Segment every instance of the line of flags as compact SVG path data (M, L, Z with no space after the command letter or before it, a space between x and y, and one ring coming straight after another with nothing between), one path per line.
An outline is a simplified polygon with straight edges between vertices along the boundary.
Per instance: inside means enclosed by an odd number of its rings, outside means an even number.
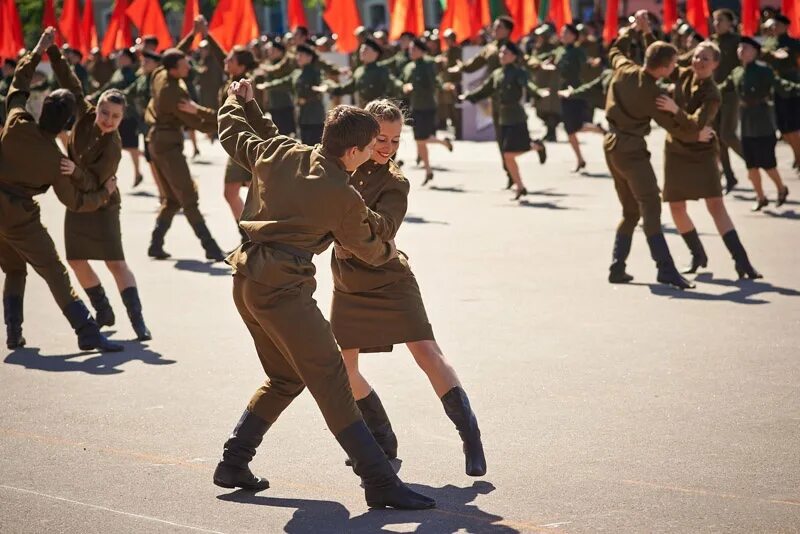
M136 27L140 35L155 35L159 40L159 48L164 49L173 44L159 0L115 0L105 37L99 43L95 23L92 0L82 0L84 7L81 15L81 0L63 0L60 18L56 17L53 0L43 0L42 27L52 26L57 29L56 44L68 43L85 54L98 45L104 54L133 44L131 25ZM569 0L447 0L440 26L441 30L452 28L460 40L473 38L503 10L515 21L512 38L517 39L526 34L541 22L551 21L558 30L573 19ZM256 39L260 33L252 0L220 0L209 24L209 30L224 48ZM333 33L338 35L338 48L348 53L357 49L359 42L352 32L363 24L355 0L325 0L324 20ZM389 38L395 40L405 31L420 35L425 30L423 0L387 0L390 14ZM0 57L13 57L25 45L16 0L0 0ZM709 0L686 0L686 20L700 35L709 36ZM742 0L742 34L752 36L757 32L760 18L760 0ZM607 44L617 35L620 0L607 0L603 38ZM791 20L790 35L800 38L800 0L782 0L782 13ZM289 27L309 26L302 0L287 0L287 16ZM669 33L677 19L677 0L663 0L663 30ZM192 30L194 17L200 14L198 0L186 0L182 30L184 35Z

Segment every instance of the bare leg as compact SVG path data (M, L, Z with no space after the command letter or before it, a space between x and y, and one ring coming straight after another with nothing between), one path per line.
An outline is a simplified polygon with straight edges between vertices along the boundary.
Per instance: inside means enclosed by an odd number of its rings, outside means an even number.
M516 187L518 193L525 189L521 177L518 165L517 166L516 158L522 153L503 152L503 161L510 176Z
M751 182L756 193L758 201L764 199L765 197L762 185L760 172L758 168L748 169L748 178Z
M727 211L722 197L705 198L706 207L709 213L712 217L719 234L724 236L725 234L734 229L734 225Z
M235 221L239 222L244 208L244 204L240 195L241 183L224 183L224 197L228 204L234 217Z
M765 171L769 177L774 183L778 191L778 192L782 192L785 187L783 183L780 175L776 167L771 169L766 169Z
M129 153L131 157L134 168L135 175L135 179L134 186L141 184L141 172L140 163L141 151L137 148L128 148L124 150Z
M575 154L578 161L578 165L575 172L579 171L583 167L585 166L585 160L583 159L577 136L574 132L573 134L569 134L568 139L571 146Z
M673 220L679 233L684 234L690 232L695 229L693 222L688 214L686 202L684 201L678 201L674 202L670 202L669 204Z
M358 365L359 349L347 349L342 351L343 361L348 375L349 381L355 400L360 400L368 396L373 389L360 372Z
M69 265L78 280L78 281L83 289L95 287L101 284L100 280L96 273L92 268L88 260L68 260Z
M417 140L416 145L419 159L420 159L427 174L431 173L431 169L429 159L429 155L426 140Z
M790 145L792 149L794 154L795 162L800 162L800 131L791 132L783 134L784 140Z
M425 373L438 397L440 398L453 388L461 386L455 371L446 359L436 341L432 340L426 340L424 341L410 342L406 344L418 365Z
M126 261L122 260L123 261L105 261L106 265L114 278L119 291L121 292L127 288L136 286L135 278Z
M580 132L603 134L607 132L597 124L589 123L584 123L581 128Z
M193 146L194 152L194 153L193 157L197 157L200 153L197 142L196 130L188 130L190 140L191 140Z

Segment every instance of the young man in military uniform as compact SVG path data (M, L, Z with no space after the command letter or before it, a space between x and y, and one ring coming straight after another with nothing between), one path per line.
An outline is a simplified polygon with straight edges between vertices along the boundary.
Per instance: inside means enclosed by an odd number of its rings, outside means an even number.
M230 95L219 114L219 137L224 149L241 165L249 168L257 185L251 191L240 225L252 237L227 259L234 269L233 290L234 302L256 345L256 351L269 380L257 390L228 440L212 480L221 487L260 490L270 487L267 480L255 476L248 466L267 431L286 408L307 387L315 399L330 430L353 463L353 469L362 479L368 506L421 509L434 507L436 502L411 490L401 482L367 427L354 400L341 354L328 322L324 318L312 296L315 288L313 255L322 253L335 241L370 265L381 265L397 257L395 246L380 239L369 225L369 212L359 194L349 184L350 174L369 159L380 127L369 113L351 106L338 106L327 116L322 144L312 148L280 134L272 121L262 116L247 80L231 84Z
M728 149L732 150L737 156L742 157L742 149L741 142L737 134L739 114L739 103L735 90L727 90L721 93L721 106L715 122L715 128L719 141L719 154L726 183L725 188L726 193L732 191L738 182L732 170ZM732 11L725 9L720 9L713 12L713 22L715 33L711 36L711 40L716 43L720 50L720 60L719 65L714 74L715 82L720 83L724 81L735 67L739 65L737 53L740 37L734 30L735 17Z
M52 239L40 219L40 207L33 197L45 193L52 186L59 200L73 211L93 211L105 204L116 189L114 177L105 182L100 189L84 193L73 185L71 177L76 170L75 163L64 157L55 140L76 111L75 97L66 89L55 90L45 98L38 124L26 109L33 74L43 54L55 41L55 28L45 30L35 48L19 61L6 102L8 113L0 139L4 151L0 163L0 267L5 274L3 293L4 316L7 330L7 346L12 349L24 346L26 342L22 334L23 302L27 271L26 264L30 264L45 281L58 305L78 336L80 350L122 351L122 346L108 341L99 331L99 327L73 289L66 269L59 257Z
M500 66L499 53L500 47L508 42L514 27L514 20L507 16L500 16L494 22L492 26L493 41L484 46L478 54L466 61L448 69L449 74L458 74L462 72L470 73L475 72L484 67L486 68L485 74L489 75ZM502 157L503 151L501 143L501 128L499 122L499 109L492 107L492 116L496 141ZM508 179L506 189L510 189L515 183L503 159L503 167Z
M604 140L604 150L624 216L617 227L609 278L610 283L627 283L633 278L625 272L625 263L630 250L633 233L641 217L650 252L658 270L657 281L682 289L693 288L693 284L682 277L675 266L661 228L661 201L659 188L645 140L650 131L650 123L653 119L674 137L691 142L698 141L705 142L713 139L713 131L709 126L700 130L682 114L672 115L657 108L656 101L661 92L657 80L668 77L676 67L677 51L671 44L655 42L646 48L644 68L640 67L623 52L629 49L630 36L625 28L610 50L609 59L614 72L608 90L606 114L610 129ZM646 11L642 10L636 13L635 29L652 39L652 33Z
M182 209L196 236L200 239L207 259L217 261L224 259L224 254L212 236L199 209L199 199L196 185L191 176L183 151L184 140L183 129L188 128L210 133L216 129L216 116L213 110L199 106L190 99L184 79L189 73L189 65L185 54L177 49L169 49L162 55L162 65L151 74L151 98L145 113L145 121L149 127L148 138L150 152L157 178L161 183L162 192L164 196L152 235L148 255L157 259L165 259L171 256L163 249L165 236L177 212Z

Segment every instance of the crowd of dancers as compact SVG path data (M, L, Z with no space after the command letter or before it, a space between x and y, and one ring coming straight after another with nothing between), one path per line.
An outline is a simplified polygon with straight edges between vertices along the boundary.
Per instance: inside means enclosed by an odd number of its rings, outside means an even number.
M682 276L707 266L708 258L687 209L687 201L703 199L741 278L758 278L725 207L723 193L737 186L727 149L743 157L756 195L755 212L769 204L761 182L761 169L774 182L780 207L790 192L776 169L776 131L800 155L800 43L787 35L788 19L773 13L759 39L737 35L734 13L722 9L713 14L715 34L706 39L681 23L670 36L657 36L650 13L638 12L605 52L591 24L565 24L557 37L548 23L517 43L510 40L515 22L504 15L492 23L491 36L476 55L463 59L461 44L452 30L424 36L405 34L392 46L383 32L356 31L361 46L348 65L337 66L321 57L329 42L310 39L308 29L223 50L201 16L177 47L159 52L158 41L145 35L136 47L115 53L116 68L96 53L84 67L79 51L55 46L55 29L47 28L33 49L3 64L3 128L0 134L0 266L5 274L3 302L9 349L23 348L22 321L27 264L44 278L84 350L123 351L99 331L117 320L90 260L103 260L113 276L138 340L150 340L136 283L123 251L117 172L123 149L134 159L134 188L144 180L138 158L144 154L159 192L160 204L147 254L154 259L170 258L164 243L175 215L182 210L210 261L226 260L233 269L234 299L268 379L253 395L223 449L213 482L225 488L266 489L269 483L248 467L264 436L283 411L307 386L363 485L369 506L423 509L436 504L400 482L390 461L398 455L398 442L379 397L358 367L359 353L388 351L405 342L462 438L466 474L481 477L487 470L478 424L463 386L435 340L409 259L394 246L408 206L409 183L396 156L404 124L411 124L425 185L434 179L428 147L436 144L453 151L453 141L437 133L450 127L461 137L460 102L489 100L502 167L517 200L528 194L517 158L532 149L544 165L559 122L563 124L576 158L576 173L587 167L576 135L582 132L599 133L621 207L608 279L612 284L632 281L625 269L634 231L641 219L659 281L686 290L694 285ZM223 192L241 236L241 245L227 256L206 226L183 147L186 134L193 139L197 132L218 140L227 153ZM51 188L67 209L63 225L67 262L95 310L93 315L75 291L33 198ZM329 324L313 301L315 268L310 260L333 245L334 294ZM661 203L665 201L693 259L683 274L676 268L662 231ZM653 120L666 130L663 195L659 188L646 141ZM525 102L530 100L546 128L542 138L530 138ZM481 84L465 88L461 75L486 68ZM45 55L52 65L53 80L37 75L37 65ZM592 109L604 108L607 125L594 122ZM351 94L356 106L337 103ZM249 186L246 203L239 193Z

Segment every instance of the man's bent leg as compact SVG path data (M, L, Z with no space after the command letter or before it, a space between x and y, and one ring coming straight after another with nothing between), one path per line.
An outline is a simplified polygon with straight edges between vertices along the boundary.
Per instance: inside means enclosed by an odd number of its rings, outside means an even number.
M24 296L27 273L26 263L23 257L0 236L0 267L5 275L3 290L3 301L4 319L7 335L7 348L12 349L23 347L27 342L22 334Z

